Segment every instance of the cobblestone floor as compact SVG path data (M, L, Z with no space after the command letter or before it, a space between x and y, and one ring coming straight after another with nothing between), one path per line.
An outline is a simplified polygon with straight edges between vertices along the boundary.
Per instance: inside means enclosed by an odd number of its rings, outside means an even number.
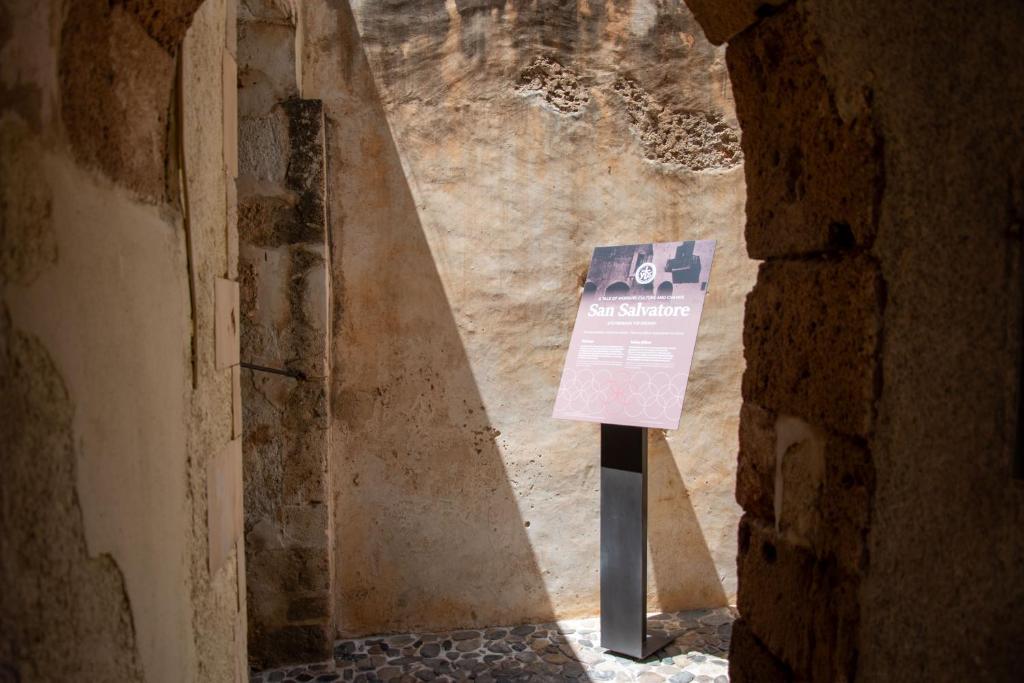
M642 663L614 655L600 649L597 618L545 624L434 633L405 634L337 641L332 661L272 670L252 674L251 683L278 683L335 681L417 683L424 681L621 681L685 683L727 683L727 654L735 612L729 608L660 614L650 618L650 631L677 634L673 642Z

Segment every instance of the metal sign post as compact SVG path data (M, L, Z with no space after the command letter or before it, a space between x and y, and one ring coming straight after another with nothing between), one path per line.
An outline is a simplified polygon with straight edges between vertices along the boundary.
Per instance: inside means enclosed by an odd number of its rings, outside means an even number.
M647 633L646 601L647 575L647 427L601 424L601 476L600 499L601 514L600 557L601 645L605 649L637 659L644 659L670 642L673 638L667 634L652 635Z
M670 642L670 635L648 635L646 615L647 529L647 428L678 429L679 423L715 248L714 240L687 240L683 241L595 247L583 289L553 412L555 418L601 423L601 644L604 649L638 659L646 658Z

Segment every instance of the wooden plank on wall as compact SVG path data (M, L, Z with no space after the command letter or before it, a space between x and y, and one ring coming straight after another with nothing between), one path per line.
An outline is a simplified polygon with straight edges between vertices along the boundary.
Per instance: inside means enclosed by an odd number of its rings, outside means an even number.
M236 545L242 526L241 512L242 506L242 452L240 439L235 439L227 444L217 455L210 459L207 468L207 500L209 568L212 575L225 565Z

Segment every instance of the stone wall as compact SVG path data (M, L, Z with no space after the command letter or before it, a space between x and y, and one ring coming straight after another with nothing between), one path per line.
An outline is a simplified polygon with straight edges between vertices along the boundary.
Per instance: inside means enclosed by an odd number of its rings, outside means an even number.
M327 117L334 304L332 461L336 536L336 605L339 631L349 634L436 627L487 625L587 615L598 611L598 427L549 418L590 254L595 245L692 238L720 240L680 430L651 434L650 607L668 609L729 604L735 594L735 545L739 511L733 499L740 393L742 304L756 273L743 245L743 170L723 51L710 46L681 2L435 2L304 3L303 96L322 99Z
M0 488L0 674L2 680L246 681L244 614L239 561L241 472L233 416L241 410L232 388L231 349L237 357L237 326L231 327L231 273L234 100L234 14L230 0L136 2L15 0L0 8L0 434L3 466Z
M971 5L871 2L688 2L712 41L729 41L727 56L743 138L747 187L747 245L752 257L765 260L747 305L744 334L745 356L737 497L745 512L739 536L739 612L730 654L731 680L1010 680L1024 665L1017 644L1023 629L1024 582L1017 568L1024 559L1024 488L1012 476L1021 367L1021 298L1020 237L1024 151L1007 140L1021 140L1023 9L1011 3L985 2Z
M247 367L243 370L245 491L245 530L247 555L250 659L259 669L290 662L322 660L330 655L334 635L328 461L330 411L327 354L330 330L325 201L325 145L323 110L320 101L300 99L296 71L296 32L294 11L285 3L244 2L239 28L239 96L240 140L239 215L241 300L241 356Z

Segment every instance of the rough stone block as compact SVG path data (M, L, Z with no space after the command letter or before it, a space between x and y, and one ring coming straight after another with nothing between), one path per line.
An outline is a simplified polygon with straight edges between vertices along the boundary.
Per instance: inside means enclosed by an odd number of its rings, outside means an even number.
M196 11L202 4L203 0L123 0L124 7L134 15L149 35L170 53L182 41Z
M822 515L822 493L825 476L825 461L826 437L823 432L800 419L789 416L779 416L775 422L777 471L776 494L777 528L794 544L817 550L823 534Z
M741 521L740 535L738 608L750 631L799 678L814 680L845 681L851 679L855 664L859 610L856 580L840 571L833 562L817 558L810 552L788 543L769 526L746 515Z
M294 597L288 602L287 619L291 622L300 622L321 621L329 617L331 602L331 594L324 593L319 595Z
M302 241L326 243L325 183L325 147L323 103L319 100L291 99L282 104L288 116L290 148L286 180L287 187L297 196L296 218L301 227L300 233L304 236Z
M302 504L326 502L328 496L326 475L328 447L327 442L328 436L326 431L312 429L291 433L288 454L284 461L282 488L283 502L287 504Z
M238 207L238 226L241 242L268 249L294 244L305 243L319 246L325 242L321 224L317 226L304 223L293 202L283 197L258 197L251 196L240 199Z
M748 403L741 410L740 457L737 480L737 499L749 515L773 523L786 540L819 556L833 558L847 573L861 574L866 566L866 544L874 476L870 456L865 447L855 440L828 433L794 417L774 414Z
M836 250L870 245L876 232L882 157L871 113L869 95L858 95L858 101L842 116L836 107L836 97L817 62L822 50L810 33L800 7L792 5L731 41L726 54L739 118L743 132L742 141L748 195L746 237L749 254L758 259Z
M711 43L719 45L729 40L762 18L776 11L776 7L783 4L789 0L686 0L686 3L703 29L707 38Z
M294 548L321 548L327 546L327 535L328 527L327 506L320 504L295 506L287 505L283 507L284 528L284 541L287 546Z
M729 680L734 683L782 683L794 680L792 672L767 649L751 631L747 623L741 619L733 623L729 655Z
M773 411L798 416L845 434L866 437L872 430L878 369L877 348L879 342L882 286L876 263L865 255L845 258L774 262L762 264L756 286L747 299L744 333L744 343L747 366L743 379L743 398Z
M289 248L286 269L278 274L284 277L283 287L287 302L287 322L278 329L279 345L285 364L311 381L298 385L294 398L299 402L285 419L286 423L296 417L307 428L313 424L326 429L327 410L324 397L326 389L320 380L327 374L325 364L328 322L328 286L323 247L297 245Z
M831 434L826 447L826 465L821 508L823 527L820 544L825 551L833 556L845 571L855 574L862 573L867 565L867 539L870 521L870 513L875 481L873 462L866 448L858 442Z
M239 98L242 111L252 115L262 115L267 113L278 103L298 94L295 58L295 27L288 21L243 21L238 26L238 58L240 91Z
M273 516L257 516L247 509L245 518L246 528L245 540L247 549L251 554L257 554L265 551L285 548L284 543L282 525L277 515Z
M272 590L268 587L256 586L251 585L252 577L251 573L247 572L246 580L247 604L247 611L249 622L264 625L283 625L287 623L287 611L290 596L284 592ZM250 558L255 556L251 553L247 552L246 563Z
M330 583L329 559L327 550L323 548L292 548L283 550L272 550L248 554L247 561L249 570L248 581L249 591L255 593L272 593L315 592L328 590Z
M302 662L319 661L330 658L333 644L330 629L327 625L317 624L313 625L290 625L264 631L258 630L254 633L250 633L250 652L259 653L258 658L263 668L269 668L291 663Z
M741 409L739 433L739 453L736 486L736 500L747 513L768 521L774 521L774 494L776 461L774 425L775 415L751 403L744 403Z
M261 186L270 184L283 185L287 171L289 151L288 122L284 111L279 107L275 107L270 113L259 116L248 115L241 118L238 124L239 145L238 150L238 173L251 185L257 181ZM249 202L250 198L243 193L243 198Z
M740 525L738 567L739 587L737 605L741 615L751 629L773 654L799 672L806 672L810 658L813 606L810 602L809 590L815 579L815 557L809 552L786 544L768 527L745 516Z
M114 181L149 200L158 201L166 195L165 168L168 152L168 125L175 73L174 58L145 31L133 15L120 6L112 8L106 0L81 0L70 4L61 35L60 64L61 113L70 144L79 162L98 168Z
M327 390L322 381L314 379L299 382L292 388L287 397L288 403L282 416L282 427L298 434L311 429L324 430L328 429ZM301 370L307 370L314 363L293 356L287 359L289 366L294 366ZM319 349L323 352L325 342L320 338ZM321 365L314 368L322 371L322 358ZM323 460L324 456L320 455L318 459Z

